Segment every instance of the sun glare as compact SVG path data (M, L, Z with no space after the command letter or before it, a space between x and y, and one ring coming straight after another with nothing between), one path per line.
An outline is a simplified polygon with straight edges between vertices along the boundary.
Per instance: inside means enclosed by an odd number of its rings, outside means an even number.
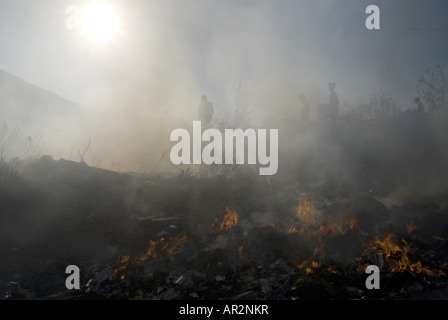
M118 32L119 26L119 21L117 13L115 9L109 4L102 2L95 2L85 7L83 11L82 24L82 28L85 33L95 41L100 42L104 42L116 36Z

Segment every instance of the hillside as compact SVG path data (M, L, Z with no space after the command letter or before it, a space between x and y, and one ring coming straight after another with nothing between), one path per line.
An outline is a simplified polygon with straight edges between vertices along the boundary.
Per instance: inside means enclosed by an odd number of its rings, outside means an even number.
M14 143L11 143L10 150L6 150L4 145L0 146L4 152L8 152L10 156L19 155L29 148L29 137L37 144L38 142L42 145L36 147L38 151L43 153L50 152L54 152L56 147L61 145L61 141L65 139L64 143L68 143L76 141L76 135L82 122L82 111L85 107L76 103L63 98L47 90L38 87L18 77L1 70L0 71L0 117L3 130L17 133Z

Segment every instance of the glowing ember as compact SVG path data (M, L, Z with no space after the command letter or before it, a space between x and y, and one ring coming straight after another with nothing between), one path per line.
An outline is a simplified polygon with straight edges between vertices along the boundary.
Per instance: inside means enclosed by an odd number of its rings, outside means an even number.
M329 266L327 269L328 272L332 274L337 274L338 272L334 266Z
M127 263L130 259L130 256L126 255L122 256L120 259L120 263L123 264Z

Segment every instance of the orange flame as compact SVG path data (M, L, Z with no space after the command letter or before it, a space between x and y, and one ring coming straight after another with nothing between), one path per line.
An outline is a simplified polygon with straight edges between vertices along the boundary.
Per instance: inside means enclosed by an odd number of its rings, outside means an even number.
M401 241L405 246L401 246L395 242L393 234L388 234L383 241L376 238L371 246L375 250L377 250L385 254L386 259L394 259L397 263L391 268L391 272L401 272L410 271L414 273L419 273L432 274L438 276L445 275L441 270L429 269L423 266L421 261L411 262L409 255L411 249L408 243L403 239Z
M401 252L401 248L396 243L395 245L393 238L395 237L391 234L388 234L382 242L379 238L375 238L373 241L373 248L378 250L385 255L386 259L391 258L391 256Z
M414 223L414 219L413 219L408 223L406 223L406 229L408 233L409 234L410 234L418 228L418 226Z
M356 216L352 215L348 215L345 219L343 219L337 224L333 223L332 221L328 221L322 224L317 231L314 232L315 235L322 236L326 236L331 235L340 234L344 235L347 231L355 229L359 228L358 227Z
M303 198L299 199L299 203L296 207L296 213L294 219L294 223L287 232L290 233L296 233L303 234L307 232L310 225L314 225L316 222L315 215L314 217L315 207L313 201Z
M299 269L305 270L306 275L307 274L311 274L315 272L313 271L319 267L319 262L314 260L312 261L308 260L296 266Z
M130 256L126 255L124 255L120 257L120 259L119 266L117 267L113 270L113 274L109 277L109 280L117 279L123 280L125 279L125 275L126 269L130 260Z
M321 247L317 247L315 248L313 253L310 257L300 264L295 267L298 269L305 270L306 274L310 274L314 273L314 270L318 268L320 264L318 260L315 259L317 258L316 256L318 255L322 248L322 245Z
M431 270L427 269L428 268L423 267L421 261L417 261L416 263L411 263L408 255L408 251L407 248L404 248L401 255L400 256L397 265L392 268L390 272L403 272L408 270L415 273L431 273Z
M226 213L223 218L222 222L221 222L219 230L222 231L226 231L236 226L238 222L239 217L237 212L235 211L237 210L228 209L230 208L226 207Z
M346 217L345 221L345 225L348 229L349 230L359 229L358 222L356 216L354 214L350 214Z
M162 238L158 241L154 241L150 240L149 247L147 251L138 258L142 261L146 260L150 258L156 258L170 255L182 248L183 245L187 238L187 234L188 233L184 232L174 237L170 237L169 239Z
M348 213L336 222L330 219L324 219L323 212L316 209L314 202L308 199L300 198L296 209L296 213L294 217L294 222L287 232L290 233L308 234L314 236L326 236L338 234L345 234L348 230L359 229L356 216L352 213Z
M359 272L364 273L368 265L370 265L370 263L363 263L365 264L361 264L357 266L356 271L357 272Z

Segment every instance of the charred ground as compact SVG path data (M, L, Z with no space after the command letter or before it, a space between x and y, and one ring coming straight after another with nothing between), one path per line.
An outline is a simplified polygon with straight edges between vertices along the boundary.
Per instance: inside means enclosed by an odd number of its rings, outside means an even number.
M200 176L189 170L167 173L138 174L113 172L89 166L82 162L54 160L50 156L7 163L16 169L16 175L5 174L2 179L0 205L0 291L2 299L365 299L446 299L448 238L448 212L446 206L446 152L439 137L444 118L432 116L418 118L413 114L402 115L378 121L352 122L346 119L330 123L309 123L282 125L280 132L280 155L279 174L270 178L259 176L256 170L243 166L233 168L224 176L202 167ZM81 269L81 290L70 292L65 287L65 268L73 263ZM376 263L381 269L381 290L365 289L365 266Z

